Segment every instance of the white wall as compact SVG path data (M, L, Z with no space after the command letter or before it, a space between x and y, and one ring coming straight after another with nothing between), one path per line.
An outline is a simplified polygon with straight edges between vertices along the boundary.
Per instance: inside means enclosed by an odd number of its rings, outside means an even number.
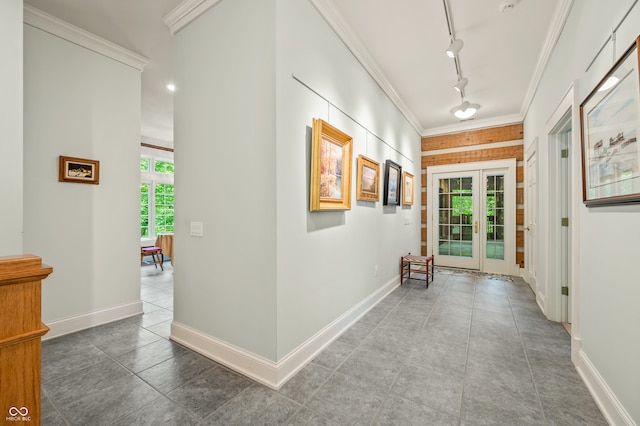
M43 284L43 320L48 323L139 302L139 243L140 71L30 26L24 25L24 195L25 251L38 254L55 270ZM100 184L96 185L58 182L58 155L100 160Z
M579 276L576 282L579 286L579 337L582 343L580 357L585 363L577 367L601 375L604 391L611 391L612 399L622 406L620 417L630 416L635 423L640 423L639 387L640 379L640 341L638 337L640 288L637 273L638 254L636 236L640 234L640 206L586 208L580 201L571 206L578 210L579 228L573 231L579 233ZM525 151L535 138L539 138L539 194L546 194L553 183L548 181L548 150L545 124L575 80L580 103L613 64L613 46L610 42L587 72L587 67L612 31L634 1L604 2L597 0L575 2L561 37L557 44L525 121ZM622 54L637 36L640 25L640 7L636 6L617 33L616 57ZM550 243L546 239L550 223L540 222L539 234L542 248ZM539 201L540 213L549 210L549 201L543 197ZM574 170L573 179L581 180L581 171ZM541 261L539 272L548 266ZM579 129L574 128L573 132L579 135Z
M276 280L275 225L276 221L275 90L275 0L233 0L219 3L175 36L176 54L175 79L177 88L174 99L174 134L176 175L175 180L176 203L174 321L271 360L276 357ZM204 237L189 237L190 221L202 221L204 228Z
M3 59L0 69L0 176L2 199L2 212L0 216L0 256L22 254L23 250L23 185L22 181L23 169L23 96L23 37L22 33L23 5L21 0L6 0L0 2L0 53Z
M414 207L383 207L381 203L355 202L355 160L360 152L382 163L390 158L415 175L417 187L420 181L420 138L339 40L308 1L278 0L260 1L240 0L221 2L176 34L175 156L176 162L176 217L175 322L276 363L350 309L388 283L398 279L399 257L407 252L420 253L420 193L416 190ZM354 137L351 211L309 213L310 128L313 118L322 118ZM294 73L353 118L350 118L292 78ZM189 237L189 221L204 222L204 238ZM379 275L374 277L374 265L379 266Z
M416 186L420 187L420 138L308 1L278 0L277 47L278 56L277 69L277 268L278 360L283 358L310 337L386 283L398 277L400 256L409 252L420 254L420 192L415 193L416 204L410 207L382 206L382 197L378 203L356 201L357 154L362 154L382 164L389 158L414 175ZM309 212L310 135L313 118L321 118L353 137L352 192L351 210L344 212ZM313 91L294 79L293 74L310 87ZM378 265L378 276L373 272Z

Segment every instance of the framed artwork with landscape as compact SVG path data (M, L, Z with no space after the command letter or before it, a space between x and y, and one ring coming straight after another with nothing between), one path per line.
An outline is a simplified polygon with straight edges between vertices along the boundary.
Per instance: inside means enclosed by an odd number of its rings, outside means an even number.
M403 188L402 193L403 191L402 204L405 205L414 205L414 175L405 171L403 174Z
M337 210L349 210L351 205L351 173L352 151L352 138L340 130L320 119L313 119L312 136L310 190L310 211Z
M380 181L380 164L362 155L358 155L357 191L356 199L362 201L379 201Z
M386 160L385 165L385 175L384 188L383 205L400 205L401 197L401 189L402 169L400 165L390 160Z
M99 184L99 173L100 165L99 161L87 159L63 156L59 156L59 182L70 182L90 184Z
M583 202L589 207L640 202L640 151L638 147L637 134L640 123L640 90L638 48L640 36L613 66L580 106L582 163Z

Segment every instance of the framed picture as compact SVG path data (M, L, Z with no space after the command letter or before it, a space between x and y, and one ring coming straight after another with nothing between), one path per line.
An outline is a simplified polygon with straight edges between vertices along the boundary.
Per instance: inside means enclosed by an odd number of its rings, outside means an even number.
M402 204L405 205L414 205L414 175L409 173L405 171L403 174L403 188L402 193L403 191Z
M581 130L583 201L588 207L640 202L640 151L638 147L637 134L640 123L640 95L638 47L640 36L617 62L593 90L580 106Z
M72 157L59 156L59 182L71 182L91 184L99 184L99 161Z
M357 188L356 200L379 202L380 182L380 164L360 154L358 157Z
M383 205L400 205L401 195L401 187L402 169L400 165L390 160L386 160L385 165L385 175L384 188Z
M352 138L343 132L320 119L313 119L313 124L310 187L310 211L335 210L349 210L351 199L351 173L352 151Z

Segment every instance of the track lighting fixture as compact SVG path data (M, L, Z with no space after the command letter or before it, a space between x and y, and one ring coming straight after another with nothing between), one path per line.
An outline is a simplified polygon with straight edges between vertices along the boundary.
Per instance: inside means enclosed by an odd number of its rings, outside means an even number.
M454 86L454 87L457 91L462 93L463 89L465 88L468 83L468 80L465 78L459 78L457 82Z
M446 54L451 58L455 58L464 45L463 41L461 39L457 39L452 42L449 47L446 51Z
M477 111L481 106L477 104L472 104L467 101L463 101L459 106L454 107L451 111L457 118L462 119L468 119L474 116Z

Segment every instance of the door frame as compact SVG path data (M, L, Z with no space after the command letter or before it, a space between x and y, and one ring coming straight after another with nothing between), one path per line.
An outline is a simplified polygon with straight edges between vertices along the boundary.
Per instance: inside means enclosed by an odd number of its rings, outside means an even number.
M505 169L505 261L509 275L519 275L519 266L516 262L516 194L516 159L506 159L481 162L466 163L436 166L429 166L426 170L427 180L426 184L428 197L427 202L427 253L434 254L437 246L437 233L429 231L435 229L434 220L437 225L437 211L430 199L431 190L428 188L433 188L435 174L464 172L478 170L482 172L499 169ZM482 256L480 262L480 271L485 271L485 262Z
M537 154L538 152L538 138L536 137L526 152L524 169L525 179L525 226L524 230L525 244L525 261L523 277L537 296L538 296L538 269L540 262L539 237L539 210L538 206L539 190L539 171ZM536 163L536 192L532 194L530 188L531 175L529 171L529 161L535 157ZM532 215L536 214L536 220L534 225L532 222Z
M579 215L578 208L582 203L581 159L579 102L577 98L576 82L574 82L564 96L547 121L545 129L547 133L548 145L549 178L546 190L554 206L545 211L547 225L545 259L547 267L544 276L544 284L549 300L543 310L547 318L553 321L567 321L571 323L571 335L579 336L579 251ZM565 189L569 192L569 227L567 241L570 249L567 258L569 297L571 318L563 318L562 287L561 277L562 267L560 263L560 209L558 201L562 195L560 184L561 165L558 134L569 127L571 128L571 137L568 141L569 157L568 167L569 173Z

